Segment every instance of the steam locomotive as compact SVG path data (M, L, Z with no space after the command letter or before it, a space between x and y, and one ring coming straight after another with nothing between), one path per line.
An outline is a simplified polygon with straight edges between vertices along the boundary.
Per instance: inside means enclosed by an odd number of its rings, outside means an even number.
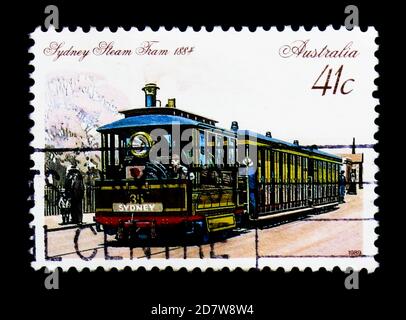
M115 236L120 240L153 239L166 232L205 239L211 234L234 229L249 222L321 208L331 208L339 203L339 174L342 158L308 147L300 146L298 142L290 143L273 138L269 131L264 135L247 130L239 130L237 121L233 121L230 130L219 128L214 120L176 108L176 99L169 99L164 108L157 98L158 85L149 82L143 89L145 96L145 108L122 111L124 118L98 128L101 138L101 178L96 181L96 207L95 220L98 229Z

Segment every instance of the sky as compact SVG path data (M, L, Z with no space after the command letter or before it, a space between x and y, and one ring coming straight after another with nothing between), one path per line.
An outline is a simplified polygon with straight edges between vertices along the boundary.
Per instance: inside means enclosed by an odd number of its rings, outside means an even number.
M296 139L303 145L351 144L354 136L358 144L371 144L375 142L373 136L377 129L374 121L377 116L374 109L379 102L371 96L376 87L374 81L378 75L373 68L378 62L374 55L377 48L374 39L378 34L372 27L366 32L328 29L324 32L314 28L311 32L302 30L293 31L286 28L281 33L275 29L251 32L246 29L240 32L216 29L212 32L195 32L189 29L185 32L160 30L156 32L146 29L143 33L133 28L129 33L121 29L117 32L91 30L89 33L64 31L60 32L49 31L45 33L38 30L31 36L36 42L31 51L35 56L33 63L35 70L32 75L36 83L32 89L35 95L34 106L36 110L32 116L36 124L34 146L42 147L41 132L44 128L42 109L46 105L48 80L56 75L95 74L100 87L107 87L110 94L114 90L113 101L117 101L117 109L122 110L144 106L144 95L141 89L146 83L153 82L159 86L158 98L165 104L168 98L176 98L177 107L217 120L220 127L229 128L232 121L238 121L241 129L247 129L262 133L270 130L275 138L291 142ZM297 41L307 41L307 50L321 50L325 45L332 50L342 50L346 45L357 51L356 58L306 58L294 56L287 57L281 56L281 49ZM330 89L322 96L322 90L311 89L325 68L327 72L320 77L318 85L324 84L328 70L332 70L329 85L334 87L338 70L342 66L337 93ZM168 55L138 55L146 41L155 41L149 49L167 50ZM114 50L131 50L131 55L105 55L99 44L111 45ZM77 50L89 50L88 55L68 55L72 50L57 58L57 53L70 48ZM184 55L173 55L175 49L180 47L194 48L191 53ZM345 81L344 90L353 90L347 94L341 94L340 89Z

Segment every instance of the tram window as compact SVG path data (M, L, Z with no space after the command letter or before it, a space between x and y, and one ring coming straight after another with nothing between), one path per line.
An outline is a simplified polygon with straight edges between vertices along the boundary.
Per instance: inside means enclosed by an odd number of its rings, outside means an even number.
M188 165L193 163L193 149L191 149L187 151L184 151L182 148L181 155L181 163L184 165Z
M215 164L218 165L223 165L224 163L224 137L220 135L215 135Z
M258 170L257 174L258 182L262 182L262 157L261 159L262 150L260 149L259 148L257 154Z
M194 147L193 142L194 144L194 140L193 136L189 136L185 137L182 136L182 139L186 139L187 138L189 140L183 141L181 143L181 155L182 153L181 160L183 165L189 165L193 163L194 159Z
M160 156L161 158L161 162L165 163L169 163L169 159L171 154L172 154L172 138L171 134L165 134L164 136L163 134L163 139L165 139L165 143L167 144L167 148L168 154L166 155L161 152Z
M334 164L335 168L335 182L334 180L335 183L339 181L338 180L339 166L336 164Z
M115 135L111 133L109 141L110 139L109 154L109 164L112 166L116 165L115 164Z
M115 140L114 147L115 148L114 153L114 157L115 161L114 165L118 166L120 164L119 149L119 139L118 135L114 135Z
M283 153L283 182L286 183L287 183L288 175L288 155L285 153Z
M324 182L323 179L323 162L321 161L319 161L319 182L322 182L320 183Z
M193 163L194 165L198 165L200 162L200 158L199 160L200 154L200 134L198 130L197 129L193 129L192 140L193 138Z
M207 137L207 138L205 146L206 150L205 151L205 164L210 165L214 165L215 163L215 153L213 149L215 149L216 143L215 135L213 133L209 132L206 133Z
M338 168L336 164L332 164L333 169L334 167L333 172L333 181L335 184L338 180L337 177L338 179L337 175L338 171L337 173Z
M279 154L276 150L274 153L273 151L274 163L274 169L273 171L274 175L275 183L279 183Z
M281 152L279 162L280 167L279 171L280 173L280 180L282 183L286 182L284 180L284 153Z
M323 181L323 165L322 161L319 160L318 163L318 168L319 182L322 183Z
M304 182L307 182L308 178L308 169L309 171L308 164L308 158L304 158L303 161L304 159L303 167L304 167L303 169L304 177L303 181L304 179Z
M328 171L328 182L331 183L332 181L332 174L331 170L332 172L332 167L331 163L328 163L328 169L327 167Z
M289 177L289 182L292 183L293 181L293 155L289 154L291 155L288 155L288 165L289 163L288 170L289 174L288 179Z
M275 168L276 180L278 184L280 181L280 162L279 157L280 159L280 153L278 152L275 153L276 158L275 160L275 164L276 170Z
M203 131L200 131L199 134L199 151L200 149L199 156L199 164L201 165L205 165L206 163L205 154L206 148L205 139L205 135Z
M283 153L281 153L279 157L280 158L279 162L280 166L279 173L280 171L280 180L283 184L285 182L284 177L284 164L285 154Z
M265 165L266 171L265 169L266 175L266 183L270 183L271 181L271 155L270 150L266 150L266 161Z
M302 182L302 158L301 156L297 156L297 182L300 183Z
M338 180L339 172L340 168L339 165L336 165L336 173L335 171L336 178L336 182L338 182L339 178Z
M265 180L264 180L267 184L268 182L268 151L266 148L264 152L264 157L263 161L264 165L264 174Z
M163 136L167 143L169 147L170 150L172 146L172 144L171 135L169 134L167 134Z
M126 138L122 136L120 136L119 139L120 144L119 153L120 163L123 163L125 161L126 151Z
M130 138L128 137L127 136L124 140L125 148L125 152L126 156L125 159L128 160L133 158L133 156L130 151Z
M107 166L110 166L111 164L111 159L110 155L111 149L110 151L111 143L111 139L110 134L107 134L106 137L106 149L107 147L106 154L106 158Z
M172 157L173 155L172 153L180 155L179 154L181 150L181 147L179 139L174 138L173 140L172 138L171 149L171 153Z
M338 166L335 164L333 164L334 168L334 181L335 183L338 182Z
M314 182L318 182L318 160L314 160L313 162L313 166L314 168L313 167L314 177Z
M331 166L329 169L329 163L327 162L325 163L326 171L326 182L329 183L330 181L330 176Z
M322 163L319 159L317 162L318 172L318 182L321 183L322 183L322 175L323 177L322 170Z
M106 134L102 134L101 139L102 149L103 147L102 154L102 165L104 171L106 167L106 157L107 153L105 149L106 147Z
M216 165L220 165L224 163L223 160L223 145L224 145L222 136L215 135L216 143L215 155L215 159Z
M228 137L227 146L228 161L228 165L234 165L236 161L236 139L234 138Z

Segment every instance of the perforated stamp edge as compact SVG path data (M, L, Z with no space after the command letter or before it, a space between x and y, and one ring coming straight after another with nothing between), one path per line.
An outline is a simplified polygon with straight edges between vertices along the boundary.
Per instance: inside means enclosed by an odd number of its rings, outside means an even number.
M128 267L134 270L143 267L148 270L157 267L161 269L170 267L176 270L183 268L190 270L197 268L204 270L211 268L218 270L226 267L232 270L239 268L246 270L253 268L271 267L271 271L281 267L286 271L296 268L303 270L308 267L315 271L321 268L331 270L335 267L345 270L349 267L358 270L365 268L368 272L372 272L379 266L373 256L378 252L374 244L378 237L374 230L378 225L377 221L369 226L366 231L368 235L367 240L368 245L373 247L368 250L375 253L369 256L367 262L364 257L345 258L341 259L324 257L314 258L303 257L299 258L278 258L234 259L146 259L133 261L123 260L95 260L91 261L75 260L52 261L43 259L44 245L43 217L44 207L43 201L44 197L43 190L45 186L43 175L34 175L34 192L33 197L35 205L30 211L34 218L30 225L34 232L33 240L35 244L31 251L35 259L32 263L33 269L39 269L45 266L49 269L60 267L64 270L74 267L78 270L85 268L93 270L99 267L109 270L113 268L121 269ZM34 122L31 132L34 138L30 144L34 148L43 141L44 124L38 97L40 93L35 83L36 70L37 70L35 55L31 48L30 53L34 54L31 64L35 69L31 76L34 83L30 90L34 97L30 104L35 108L30 117ZM32 169L42 172L44 167L44 154L40 152L31 153L31 159L35 164ZM254 31L244 28L240 31L230 30L226 32L287 32L294 31L289 27L285 27L283 31L278 31L274 27L268 31L258 28ZM324 31L357 32L362 32L358 30L348 31L343 27L338 30L328 27ZM34 42L36 37L44 33L39 28L30 35ZM79 33L84 32L78 27L74 32L64 28L60 33ZM371 33L374 38L378 37L376 30L370 26L365 33ZM128 31L120 28L114 34L119 34L123 32L142 32L135 28ZM102 32L92 28L89 33L111 32L107 27ZM182 32L178 30L167 31L163 27L154 32ZM196 32L191 28L187 28L184 34ZM218 26L212 32L225 32ZM315 28L307 31L301 26L298 31L312 32ZM375 97L376 105L380 103ZM378 197L376 192L374 202ZM375 65L379 64L377 58ZM198 32L209 32L202 30ZM375 79L379 77L378 72ZM375 49L378 50L378 44Z

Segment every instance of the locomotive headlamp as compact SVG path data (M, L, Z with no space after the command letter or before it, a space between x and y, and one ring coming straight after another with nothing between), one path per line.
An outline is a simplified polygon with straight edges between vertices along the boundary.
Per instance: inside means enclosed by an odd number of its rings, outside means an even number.
M152 147L153 143L153 141L151 137L148 133L142 132L138 132L133 134L130 138L129 145L131 152L135 157L142 158L147 156L151 147Z

